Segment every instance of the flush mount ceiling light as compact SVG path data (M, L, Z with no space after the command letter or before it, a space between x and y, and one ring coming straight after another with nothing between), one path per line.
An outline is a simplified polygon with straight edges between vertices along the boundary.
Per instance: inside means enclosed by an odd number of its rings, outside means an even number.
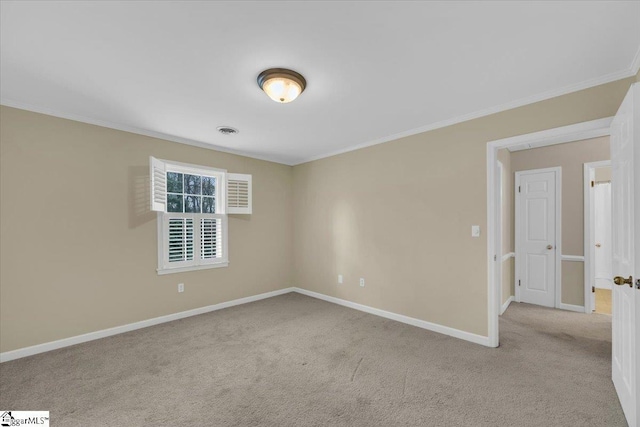
M259 74L257 81L261 89L273 100L280 103L288 103L296 99L304 90L306 86L306 80L302 75L292 70L281 68L274 68L263 71Z

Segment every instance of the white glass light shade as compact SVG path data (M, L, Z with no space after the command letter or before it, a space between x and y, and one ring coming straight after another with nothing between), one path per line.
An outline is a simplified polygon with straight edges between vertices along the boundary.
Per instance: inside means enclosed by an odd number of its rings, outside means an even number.
M263 88L264 92L274 101L282 103L287 103L296 99L301 91L300 85L294 81L283 78L273 78L264 82Z
M291 70L281 69L272 69L262 72L258 77L258 83L265 93L273 100L279 103L288 103L294 100L304 91L306 84L305 78L298 73Z

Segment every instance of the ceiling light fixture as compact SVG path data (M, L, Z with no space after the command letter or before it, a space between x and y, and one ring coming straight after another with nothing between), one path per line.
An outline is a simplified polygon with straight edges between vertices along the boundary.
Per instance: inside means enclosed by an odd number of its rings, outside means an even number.
M263 71L259 74L257 81L261 89L273 100L280 103L288 103L296 99L304 90L306 86L306 80L302 75L292 70L281 68L274 68Z

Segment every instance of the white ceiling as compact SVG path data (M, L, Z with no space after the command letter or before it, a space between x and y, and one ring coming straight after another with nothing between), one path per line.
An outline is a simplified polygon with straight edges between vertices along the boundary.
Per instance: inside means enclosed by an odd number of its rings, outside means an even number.
M640 65L640 2L202 2L1 2L1 100L3 104L102 125L291 164L296 164L476 117L636 74ZM292 104L276 104L257 87L256 76L269 67L289 67L303 74L309 83L305 92ZM223 124L240 129L238 136L223 136L215 130Z

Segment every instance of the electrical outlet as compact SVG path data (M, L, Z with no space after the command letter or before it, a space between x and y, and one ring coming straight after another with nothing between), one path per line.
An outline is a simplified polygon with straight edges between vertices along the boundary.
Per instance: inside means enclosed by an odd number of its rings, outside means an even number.
M365 280L364 278L360 278L359 281L359 283L360 287L364 287L365 285Z
M184 283L179 283L178 286L178 292L180 293L184 292Z
M338 275L338 283L341 284L343 283L343 277L342 275Z

